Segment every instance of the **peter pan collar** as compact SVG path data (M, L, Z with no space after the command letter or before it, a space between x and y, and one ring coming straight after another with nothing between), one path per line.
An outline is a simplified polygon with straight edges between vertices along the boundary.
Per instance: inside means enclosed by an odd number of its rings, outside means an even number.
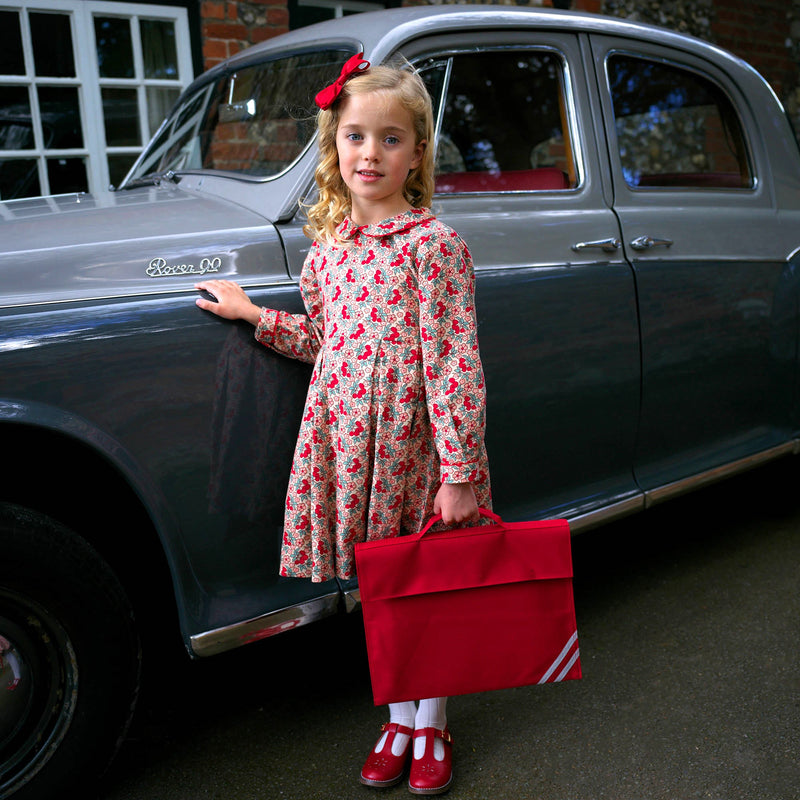
M350 218L346 216L336 231L339 238L343 240L352 240L358 235L363 235L378 238L405 232L416 226L434 218L433 212L426 208L415 208L371 225L361 226L356 226Z

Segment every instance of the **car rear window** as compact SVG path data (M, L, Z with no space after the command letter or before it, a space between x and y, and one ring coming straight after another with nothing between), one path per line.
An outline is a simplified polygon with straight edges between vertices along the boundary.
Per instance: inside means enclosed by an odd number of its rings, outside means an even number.
M706 77L678 66L622 54L613 54L607 61L608 77L614 112L618 151L626 183L633 188L662 187L749 189L754 184L742 127L732 102L722 89Z

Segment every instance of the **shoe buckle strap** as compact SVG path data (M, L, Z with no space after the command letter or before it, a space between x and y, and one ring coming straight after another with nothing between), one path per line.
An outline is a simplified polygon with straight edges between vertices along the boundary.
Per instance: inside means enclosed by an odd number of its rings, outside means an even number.
M418 729L414 733L414 738L430 735L436 738L440 738L448 744L453 744L453 739L449 729L440 730L440 729L429 727L428 728Z
M381 732L388 732L396 734L403 734L411 736L413 733L413 729L409 728L398 723L386 722L381 725Z
M436 735L447 743L452 744L453 740L448 728L442 731L436 730Z

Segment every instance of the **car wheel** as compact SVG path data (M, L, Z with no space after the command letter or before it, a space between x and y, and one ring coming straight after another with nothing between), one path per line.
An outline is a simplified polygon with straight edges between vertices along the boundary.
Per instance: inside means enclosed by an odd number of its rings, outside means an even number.
M85 540L51 518L16 506L0 505L0 798L12 797L16 800L45 800L98 776L111 759L130 722L139 685L141 655L131 607L120 584L106 562Z

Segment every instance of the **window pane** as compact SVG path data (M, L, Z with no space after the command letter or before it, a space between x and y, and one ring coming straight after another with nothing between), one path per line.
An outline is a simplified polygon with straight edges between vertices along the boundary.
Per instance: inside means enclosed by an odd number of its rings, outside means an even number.
M141 20L140 25L143 52L145 79L175 79L179 78L174 23L170 21L154 20Z
M434 119L438 119L439 108L442 101L442 96L447 67L450 59L444 58L431 58L416 64L415 67L424 82L432 101Z
M136 159L137 155L110 155L108 158L108 165L111 185L118 187L132 166Z
M310 99L313 89L325 84L318 79L320 67L326 68L329 64L311 64L305 68L301 65L301 61L315 61L313 54L290 58L253 68L243 70L229 77L226 89L218 108L213 130L209 131L209 145L204 151L204 167L213 169L261 175L276 174L295 160L313 134L312 117L298 107L296 97Z
M626 56L616 56L609 60L608 71L614 109L619 154L626 182L633 187L660 186L680 186L702 188L750 188L752 181L741 126L731 102L721 89L706 79L692 72L664 64Z
M137 146L141 144L137 91L133 89L114 89L104 88L102 92L102 97L106 142L107 146Z
M84 160L80 158L58 158L47 160L47 168L50 194L59 194L71 192L88 191L88 184Z
M565 189L575 185L575 168L565 142L567 135L562 87L563 61L554 52L531 52L483 53L454 57L437 154L437 186L437 192L524 191Z
M277 174L293 163L310 141L315 131L315 94L339 75L342 62L353 52L337 49L297 54L251 67L221 78L214 84L205 86L173 112L168 126L150 146L137 170L136 178L167 170L214 169L266 177Z
M35 147L34 137L32 125L24 122L15 122L3 119L0 115L0 150L16 150L31 149Z
M99 73L102 78L131 78L135 77L130 21L126 18L104 17L95 17L95 35Z
M24 197L33 197L41 194L36 159L21 159L17 160L0 160L0 200L7 200Z
M14 11L0 11L0 74L13 75L25 75L24 57L23 53L19 19L19 14Z
M39 87L38 94L42 125L45 132L46 147L57 149L79 148L83 146L80 111L77 87Z
M148 87L146 91L148 114L148 127L149 135L152 136L166 117L178 98L180 93L180 89L173 89Z
M6 86L0 85L0 150L30 149L35 147L32 119L27 88Z
M76 75L74 63L70 17L63 14L31 13L29 17L36 75L50 77L72 77Z

